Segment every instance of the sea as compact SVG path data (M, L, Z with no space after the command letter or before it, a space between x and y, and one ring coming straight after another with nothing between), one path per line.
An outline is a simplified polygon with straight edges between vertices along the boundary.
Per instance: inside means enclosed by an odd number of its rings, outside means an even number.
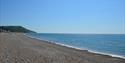
M90 52L96 53L100 54L109 55L113 57L115 57L124 58L125 60L125 34L67 34L61 33L63 34L59 33L26 33L28 34L24 34L32 38L36 38L37 39L46 41L50 42L64 46L78 49L83 50L88 50Z

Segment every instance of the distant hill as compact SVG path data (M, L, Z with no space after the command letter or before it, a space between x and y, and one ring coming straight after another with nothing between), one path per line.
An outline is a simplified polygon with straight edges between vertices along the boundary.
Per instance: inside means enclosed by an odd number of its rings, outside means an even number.
M35 32L25 28L21 26L0 26L0 32L15 32L28 33L35 33Z

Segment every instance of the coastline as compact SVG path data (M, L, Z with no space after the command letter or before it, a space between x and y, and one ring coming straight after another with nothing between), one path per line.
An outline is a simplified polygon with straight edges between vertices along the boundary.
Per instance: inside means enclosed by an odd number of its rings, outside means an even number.
M19 33L0 33L0 52L1 50L0 55L0 63L17 63L15 62L22 63L28 63L26 62L31 63L124 63L125 61L125 59L113 57L106 55L99 54L88 52L90 51L85 50L81 50L69 47L58 45L60 44L57 44L46 41L36 39L23 35L25 34Z
M91 50L84 48L80 48L73 46L60 43L57 43L52 41L46 40L39 38L38 38L24 34L26 36L30 38L39 40L48 42L58 45L70 48L73 48L79 50L87 50L88 52L97 54L106 55L113 57L124 59L125 59L125 57L123 56L113 54L100 52Z

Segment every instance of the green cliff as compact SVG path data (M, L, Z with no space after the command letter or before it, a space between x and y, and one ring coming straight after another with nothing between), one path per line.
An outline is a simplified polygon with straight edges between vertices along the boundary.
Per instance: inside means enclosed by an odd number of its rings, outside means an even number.
M21 26L0 26L0 32L14 32L27 33L35 33L35 32L25 28Z

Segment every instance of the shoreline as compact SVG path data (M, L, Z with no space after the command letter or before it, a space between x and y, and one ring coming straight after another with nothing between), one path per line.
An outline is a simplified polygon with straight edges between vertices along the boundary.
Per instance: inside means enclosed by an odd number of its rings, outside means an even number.
M87 51L91 53L99 54L104 55L106 55L116 58L114 57L118 58L125 59L125 57L123 56L113 54L100 52L91 50L85 48L81 48L77 47L64 44L54 42L54 41L45 40L43 39L34 37L24 34L26 36L30 38L38 40L47 42L52 43L56 45L58 45L66 47L75 49L80 50Z
M33 38L27 36L22 33L0 33L0 63L124 63L125 61L125 59L114 57L113 57L106 55L99 54L95 53L92 53L87 50L81 50L69 47L64 46L50 42L42 40L40 40Z

